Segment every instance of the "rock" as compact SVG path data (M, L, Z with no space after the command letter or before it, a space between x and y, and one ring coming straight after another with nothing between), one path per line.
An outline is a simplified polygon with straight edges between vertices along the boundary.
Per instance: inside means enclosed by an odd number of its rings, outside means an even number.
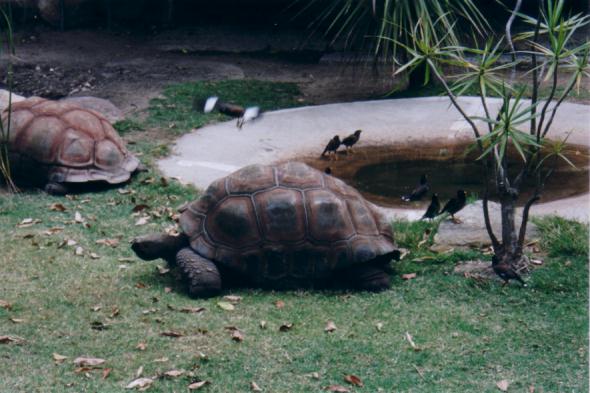
M445 219L441 222L437 233L434 238L434 244L432 248L434 251L442 249L455 248L479 248L491 245L485 226L483 214L483 203L481 200L469 205L454 216L463 222L457 225L449 219ZM500 204L493 202L489 202L489 210L491 223L496 237L501 238L501 219ZM535 239L539 237L538 231L535 225L529 220L527 227L527 240ZM516 219L517 231L521 221L521 209L518 209Z
M69 102L74 103L86 109L90 109L95 111L105 116L108 121L112 123L123 120L125 116L121 110L108 100L100 98L89 96L82 97L70 97L62 99L61 101Z
M8 106L9 94L8 90L0 89L0 112L4 111ZM12 93L12 103L21 101L25 99L25 97Z

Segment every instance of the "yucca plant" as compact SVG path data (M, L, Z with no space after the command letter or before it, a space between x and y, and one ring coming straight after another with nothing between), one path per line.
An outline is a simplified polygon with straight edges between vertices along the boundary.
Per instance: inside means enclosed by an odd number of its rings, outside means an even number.
M461 114L472 128L484 174L486 185L483 207L486 227L497 259L519 269L526 265L523 249L530 208L540 197L547 179L551 174L558 160L562 159L573 165L563 154L566 140L551 141L547 138L556 114L566 97L588 72L590 42L572 46L572 38L575 32L590 21L590 16L581 14L565 17L564 12L564 0L546 0L541 3L537 17L524 15L514 9L507 25L507 35L497 42L489 41L479 49L456 45L449 45L432 34L425 17L418 20L417 25L407 33L411 40L407 43L385 36L384 40L394 41L409 54L408 61L398 69L398 73L415 68L421 64L427 65L429 71L443 86L452 104ZM527 66L516 60L516 55L531 56L531 62L528 66L531 78L532 92L531 100L524 100L524 89L515 89L513 73L508 76L501 71ZM502 234L497 238L489 222L487 179L493 180L501 207ZM477 87L485 117L470 117L461 106L457 96L473 86ZM522 40L530 49L516 54L510 29L514 17L519 17L531 26L531 30L517 35L513 40ZM532 195L524 204L522 219L517 229L515 211L516 205L527 179L535 179L535 185ZM503 102L496 114L491 112L488 94L491 90L500 96ZM562 93L557 92L558 74L570 72L570 79ZM546 97L539 97L539 86L542 81L552 81ZM513 61L506 64L499 64L501 53L511 52ZM519 158L518 163L508 162L508 149L514 150ZM473 120L483 121L485 125L481 130ZM448 70L458 70L455 75L450 75ZM509 166L517 171L509 173Z
M401 61L407 58L404 47L397 42L406 44L412 41L411 31L418 22L433 36L444 37L446 45L458 45L459 41L458 33L455 28L455 20L458 16L463 21L462 25L480 33L486 31L488 27L486 20L472 0L295 0L295 4L301 5L297 16L312 14L309 27L312 33L320 32L329 37L331 43L342 42L347 47L368 49L374 56L393 57Z
M0 174L10 191L16 191L17 189L13 181L11 173L9 154L10 128L10 123L12 100L12 93L13 71L12 62L9 61L7 67L7 76L6 76L8 92L8 104L6 110L6 114L3 114L0 120ZM0 8L0 16L1 20L0 29L0 53L5 48L12 56L14 53L14 43L13 39L11 19L8 13L2 8Z

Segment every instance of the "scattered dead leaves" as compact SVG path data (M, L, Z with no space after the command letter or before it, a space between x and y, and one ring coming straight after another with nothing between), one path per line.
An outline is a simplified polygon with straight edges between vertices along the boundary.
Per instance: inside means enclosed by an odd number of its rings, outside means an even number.
M324 330L324 331L329 333L334 332L337 328L334 322L332 321L328 321Z
M403 274L401 275L402 279L407 280L413 279L416 278L417 274L415 273L406 273L408 274Z
M364 386L362 380L357 376L350 374L351 375L346 375L344 376L344 380L348 383L352 385L361 387Z
M180 370L172 369L174 370L170 370L163 373L164 376L170 378L175 378L180 376L184 374L185 372L184 370Z
M151 378L147 378L143 377L142 378L138 378L130 382L126 387L126 389L134 389L145 390L149 388L153 383L155 381Z
M184 335L183 333L176 331L165 331L160 333L160 336L176 338L183 337Z
M30 227L34 225L38 224L42 222L40 219L26 218L25 218L18 224L17 225L18 228L25 228Z
M95 367L103 364L107 361L105 359L90 357L79 357L73 360L73 362L75 366L80 367Z
M105 238L103 239L97 239L95 243L100 245L104 245L110 247L115 248L119 245L120 241L119 239L113 239Z
M292 329L292 328L294 324L292 323L284 323L279 327L279 331L282 332L286 332Z
M235 310L235 306L231 303L221 301L217 303L217 306L226 311L231 311Z
M241 302L242 298L241 296L231 295L225 295L227 296L223 296L223 300L224 299L229 302L234 304L237 303Z
M65 206L61 203L54 203L50 205L49 210L51 211L64 212L67 210Z
M498 381L496 384L497 387L500 391L505 392L507 391L510 384L509 381L505 380L500 380L502 381Z
M339 385L329 385L324 388L324 390L332 392L346 393L351 391L349 389L343 386Z
M141 351L145 351L147 348L147 344L145 342L141 342L137 344L136 349L140 350Z
M27 341L23 338L18 336L8 335L0 335L0 344L11 344L9 343L21 344Z
M405 335L406 340L407 340L411 347L414 351L421 351L421 348L418 347L413 340L413 339L412 335L408 332L406 332Z
M3 308L9 311L12 309L12 304L5 300L0 299L0 308Z
M277 309L281 309L285 307L285 303L281 300L277 300L274 304Z
M208 384L210 384L210 382L206 380L202 381L198 381L190 384L188 387L189 390L195 390L199 389Z
M52 356L52 357L56 364L60 364L64 362L69 357L62 355L61 355L57 353L53 353Z
M258 385L256 382L252 381L250 384L250 387L251 391L261 392L262 390Z

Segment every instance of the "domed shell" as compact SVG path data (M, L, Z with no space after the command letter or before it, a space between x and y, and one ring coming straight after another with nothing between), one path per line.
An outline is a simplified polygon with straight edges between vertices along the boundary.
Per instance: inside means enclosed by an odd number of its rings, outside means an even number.
M191 247L199 254L231 270L245 274L252 280L260 282L290 279L314 279L328 276L332 271L368 261L395 249L391 227L373 205L367 201L354 189L338 179L298 162L291 162L273 166L257 165L248 166L212 183L201 198L187 205L182 212L180 223L183 232L188 235Z
M108 121L100 114L71 103L47 100L36 96L13 104L10 116L10 150L52 168L49 172L50 181L67 182L106 181L110 183L120 183L128 180L130 176L139 166L139 160L127 150L123 141ZM1 117L5 125L9 114L5 111Z

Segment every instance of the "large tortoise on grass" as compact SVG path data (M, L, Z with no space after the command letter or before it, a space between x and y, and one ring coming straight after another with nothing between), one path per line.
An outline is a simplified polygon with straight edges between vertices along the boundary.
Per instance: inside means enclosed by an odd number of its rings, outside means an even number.
M222 290L222 278L225 286L231 282L244 285L281 289L315 286L348 287L369 290L381 290L390 287L388 271L390 261L400 255L395 246L391 226L380 212L354 189L338 179L298 162L291 162L279 165L250 165L213 182L201 198L181 208L180 225L182 232L178 237L165 234L147 235L133 240L132 248L139 257L145 260L163 258L171 264L177 264L188 283L190 296L198 297L213 296Z
M126 149L125 144L109 122L100 114L72 103L47 100L36 96L13 104L10 115L10 130L9 149L11 153L11 161L17 169L16 176L29 177L33 176L43 183L47 192L53 194L65 194L70 190L73 184L99 181L114 184L126 182L134 171L143 169L139 160ZM3 111L2 120L5 128L8 122L9 112Z

